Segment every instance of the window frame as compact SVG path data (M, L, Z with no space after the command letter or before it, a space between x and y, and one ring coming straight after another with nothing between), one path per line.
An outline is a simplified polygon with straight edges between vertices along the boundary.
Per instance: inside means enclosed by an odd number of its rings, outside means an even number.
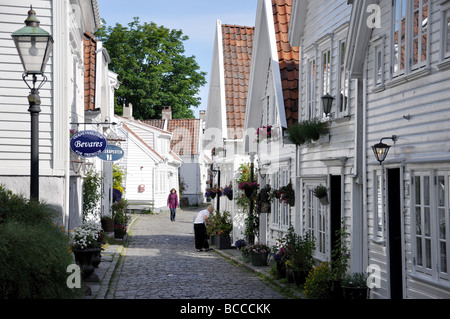
M438 282L450 285L450 171L430 169L431 170L417 170L411 172L411 239L413 262L413 273L426 277L434 282ZM445 236L444 240L445 246L445 254L446 272L441 271L443 264L441 253L441 247L442 239L440 236L440 228L439 210L444 209ZM417 236L417 222L416 209L420 208L421 212L420 219L422 229L425 225L425 216L422 212L426 211L427 206L429 206L429 229L430 235L426 236L423 231ZM444 206L440 205L439 200L439 181L442 176L444 183ZM425 195L422 191L426 176L429 181L429 205L425 200ZM430 252L429 259L429 267L427 267L426 261L426 241L429 237L429 247ZM417 194L419 185L420 198L420 202L418 202ZM422 262L420 262L420 255L422 255ZM420 180L420 185L417 184ZM417 243L420 239L420 244Z
M392 0L391 27L391 47L390 51L391 59L391 70L390 74L391 80L411 73L420 69L428 69L430 64L430 51L431 47L430 40L430 21L431 17L430 12L431 1L427 0L428 11L426 32L424 33L418 32L421 34L420 39L426 34L426 58L422 62L419 58L419 62L414 64L413 57L414 59L414 14L415 10L413 1L405 0ZM397 52L395 36L397 28L401 31L403 17L405 21L404 41L400 38L399 42L400 48L404 46L404 67L401 69L402 52ZM401 16L399 21L397 17L397 5L400 1L401 3L399 7ZM423 0L417 0L420 1L419 10L423 17ZM396 70L397 63L396 62L399 58L399 69ZM423 43L420 41L419 47L422 48Z
M380 243L386 243L386 186L386 182L383 168L380 170L374 170L373 173L373 228L372 241ZM381 227L381 230L378 228Z
M284 231L287 231L290 226L291 221L290 210L291 206L276 199L272 201L271 206L272 215L271 220L271 228ZM281 164L276 173L271 174L269 181L270 186L274 189L278 189L282 187L287 185L290 181L290 165L281 165Z
M315 240L315 248L313 256L319 260L326 260L330 255L330 240L328 232L329 232L329 223L330 221L327 206L322 205L317 197L314 196L313 191L314 188L319 185L326 185L326 181L304 181L304 195L305 205L304 228L305 232L312 236Z

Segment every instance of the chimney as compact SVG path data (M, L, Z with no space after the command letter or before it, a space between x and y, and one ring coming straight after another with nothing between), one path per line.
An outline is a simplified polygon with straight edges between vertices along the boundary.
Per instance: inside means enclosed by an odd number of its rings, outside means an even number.
M162 110L162 119L165 120L171 120L172 118L172 113L171 106L164 106Z
M200 110L199 113L199 117L202 122L205 122L206 118L206 111L204 110Z
M133 114L132 105L130 102L127 107L124 102L123 109L123 116L124 118L133 119Z

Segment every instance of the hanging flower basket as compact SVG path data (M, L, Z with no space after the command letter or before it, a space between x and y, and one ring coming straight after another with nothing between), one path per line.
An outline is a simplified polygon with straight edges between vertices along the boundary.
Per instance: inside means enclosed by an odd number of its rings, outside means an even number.
M256 182L243 182L239 184L239 189L244 190L245 194L247 198L251 198L253 195L254 191L258 188L259 184Z
M266 184L258 193L256 197L256 212L260 214L263 213L270 213L271 205L271 194L272 190L270 185Z
M233 190L231 185L227 186L223 189L222 194L226 196L229 200L232 200L233 198Z
M327 205L329 204L328 195L328 191L326 187L322 185L318 185L320 186L315 187L313 191L315 196L317 197L322 205Z

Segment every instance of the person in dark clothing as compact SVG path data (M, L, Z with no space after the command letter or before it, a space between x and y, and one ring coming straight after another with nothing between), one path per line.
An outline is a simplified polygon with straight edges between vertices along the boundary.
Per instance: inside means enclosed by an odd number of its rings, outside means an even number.
M172 190L171 190L167 200L167 205L169 206L170 212L170 219L171 221L175 221L176 211L177 206L178 208L178 196L175 189L173 187Z
M198 252L201 252L204 248L206 252L209 250L209 246L207 238L207 234L206 225L208 221L210 215L214 210L214 208L211 204L208 208L199 212L194 220L194 228L195 242L195 246Z

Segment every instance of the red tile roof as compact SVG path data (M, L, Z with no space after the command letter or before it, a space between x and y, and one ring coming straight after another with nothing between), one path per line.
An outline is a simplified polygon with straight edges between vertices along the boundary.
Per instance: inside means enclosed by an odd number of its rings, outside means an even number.
M282 85L287 123L288 127L298 121L298 88L299 66L299 48L290 46L288 38L289 23L292 9L292 4L293 0L272 0L272 5L279 61Z
M95 109L95 99L96 77L96 56L95 52L96 48L97 40L93 34L86 32L84 35L83 45L84 43L84 65L85 69L84 74L84 97L85 111Z
M170 148L178 155L199 155L199 141L200 119L168 119L167 130L173 134ZM158 119L144 120L143 123L162 129L164 129L164 124L165 120Z
M254 27L223 24L222 27L223 50L225 81L226 107L227 126L229 139L239 139L243 137L246 104L251 62L251 58L253 43Z

